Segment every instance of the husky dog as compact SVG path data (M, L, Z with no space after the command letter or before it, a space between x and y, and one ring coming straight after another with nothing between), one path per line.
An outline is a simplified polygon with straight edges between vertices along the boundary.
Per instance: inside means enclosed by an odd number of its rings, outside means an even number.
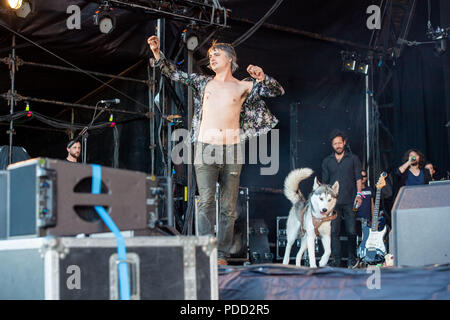
M324 249L324 253L319 262L320 267L327 265L331 252L331 220L337 217L335 213L333 216L333 210L336 204L340 184L336 181L332 186L325 184L321 184L315 177L313 189L306 201L299 188L299 183L309 177L313 174L313 170L306 168L292 170L286 178L284 184L284 195L291 201L293 205L289 213L286 229L287 237L287 244L283 264L289 264L291 248L300 233L301 237L301 246L296 257L296 265L300 266L303 253L308 249L310 267L316 268L315 249L315 240L316 236L320 236Z

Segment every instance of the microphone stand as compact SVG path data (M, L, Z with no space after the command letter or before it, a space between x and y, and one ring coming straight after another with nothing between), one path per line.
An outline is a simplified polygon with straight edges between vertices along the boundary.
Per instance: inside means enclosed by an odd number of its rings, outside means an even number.
M69 148L75 143L81 140L82 138L82 144L83 152L82 163L86 165L87 151L87 141L88 135L89 137L88 131L92 126L95 121L96 120L102 115L104 111L108 109L108 108L110 104L111 103L105 102L105 107L101 108L99 113L95 116L89 124L89 125L85 126L75 139L72 142L68 147Z

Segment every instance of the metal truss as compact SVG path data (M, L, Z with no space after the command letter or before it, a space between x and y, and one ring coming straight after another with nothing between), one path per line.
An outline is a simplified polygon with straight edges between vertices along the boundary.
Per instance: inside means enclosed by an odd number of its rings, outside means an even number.
M393 137L386 125L382 122L381 115L381 109L386 108L392 108L393 104L392 88L393 66L395 60L400 58L403 52L410 29L412 21L418 1L416 0L385 0L382 9L382 16L381 29L374 31L369 46L373 49L368 52L371 62L370 73L367 80L368 100L370 111L369 115L370 123L370 134L371 140L368 146L371 151L372 173L374 178L378 175L383 165L381 162L388 162L387 158L390 152L389 149L393 142ZM382 141L381 137L380 128L384 131L385 136L390 141Z
M146 13L156 15L160 18L169 18L175 20L187 21L198 25L205 26L228 27L227 22L229 15L230 17L231 10L225 8L220 5L219 0L174 0L170 1L166 0L99 0L100 6L117 7L140 10Z

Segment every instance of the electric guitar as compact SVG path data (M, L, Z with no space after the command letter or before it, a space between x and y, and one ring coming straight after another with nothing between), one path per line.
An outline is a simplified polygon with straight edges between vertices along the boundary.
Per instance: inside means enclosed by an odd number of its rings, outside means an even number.
M387 173L383 172L380 176L376 186L376 197L375 202L374 213L372 219L372 224L370 227L367 223L362 226L362 241L358 249L358 257L364 262L371 265L380 263L384 262L384 258L386 254L386 250L384 242L384 236L386 232L386 226L384 226L382 230L378 232L378 221L380 201L381 193L381 189L386 186L386 181Z

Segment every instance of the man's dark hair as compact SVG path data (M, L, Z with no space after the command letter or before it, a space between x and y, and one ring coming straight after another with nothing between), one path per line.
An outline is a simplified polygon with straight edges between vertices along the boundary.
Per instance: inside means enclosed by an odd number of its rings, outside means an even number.
M330 142L332 142L334 138L339 137L341 137L344 142L346 139L346 138L345 134L341 131L337 129L335 129L331 132L330 137Z
M72 145L76 143L80 143L81 145L81 142L79 141L75 141L74 143L74 140L70 140L67 144L67 148L70 148L71 147L71 143Z
M424 168L425 164L426 161L425 156L420 150L413 148L411 148L405 152L402 159L402 163L405 163L409 158L409 154L412 152L414 152L418 154L419 156L419 169L420 169Z

